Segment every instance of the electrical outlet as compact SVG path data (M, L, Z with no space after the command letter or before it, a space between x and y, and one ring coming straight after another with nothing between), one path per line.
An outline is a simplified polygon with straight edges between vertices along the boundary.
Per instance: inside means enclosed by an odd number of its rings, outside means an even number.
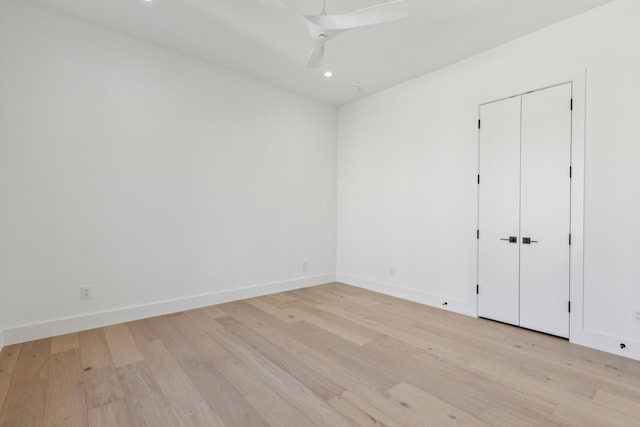
M90 300L92 296L92 288L90 287L81 287L80 290L80 299L83 300Z
M634 323L640 324L640 309L634 309L632 312L632 319Z
M308 268L308 263L307 261L303 261L302 264L302 270L306 271Z
M389 275L391 276L395 276L395 271L394 267L390 267L389 270Z

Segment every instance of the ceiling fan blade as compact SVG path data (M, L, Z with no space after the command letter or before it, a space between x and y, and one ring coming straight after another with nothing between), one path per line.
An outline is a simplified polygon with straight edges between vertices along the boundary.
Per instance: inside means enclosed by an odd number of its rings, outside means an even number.
M321 39L315 41L314 47L308 59L307 68L321 68L323 64L325 49L325 40Z
M392 21L408 17L408 6L406 0L396 0L389 2L363 9L348 14L336 15L305 16L305 18L318 26L328 30L343 30L373 25Z

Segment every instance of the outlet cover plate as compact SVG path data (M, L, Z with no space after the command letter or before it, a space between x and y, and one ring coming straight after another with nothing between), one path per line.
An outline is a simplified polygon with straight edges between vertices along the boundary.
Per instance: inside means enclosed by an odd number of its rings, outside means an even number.
M80 290L80 299L83 300L90 300L92 295L92 288L90 287L81 287Z

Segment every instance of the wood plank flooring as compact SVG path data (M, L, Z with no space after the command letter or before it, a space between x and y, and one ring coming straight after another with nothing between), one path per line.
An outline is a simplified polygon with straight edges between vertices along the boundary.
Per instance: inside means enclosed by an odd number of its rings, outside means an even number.
M75 426L290 426L294 427L313 426L640 426L640 362L573 345L560 339L485 320L466 317L341 284L335 283L10 346L0 352L0 427Z

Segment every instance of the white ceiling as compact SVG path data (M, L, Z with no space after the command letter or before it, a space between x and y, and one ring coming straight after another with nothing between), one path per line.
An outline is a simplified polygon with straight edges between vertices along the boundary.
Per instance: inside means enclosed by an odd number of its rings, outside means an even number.
M328 42L324 66L335 73L332 79L323 78L323 70L306 69L306 61L313 42L303 22L294 14L256 0L154 0L150 3L140 0L34 0L40 3L63 11L75 16L266 82L271 83L337 105L359 98L432 71L606 3L613 0L408 0L410 17L404 20L349 31ZM344 13L381 3L389 0L327 0L327 14ZM322 7L322 0L283 0L302 14L318 14ZM360 92L349 91L350 86L360 86Z

